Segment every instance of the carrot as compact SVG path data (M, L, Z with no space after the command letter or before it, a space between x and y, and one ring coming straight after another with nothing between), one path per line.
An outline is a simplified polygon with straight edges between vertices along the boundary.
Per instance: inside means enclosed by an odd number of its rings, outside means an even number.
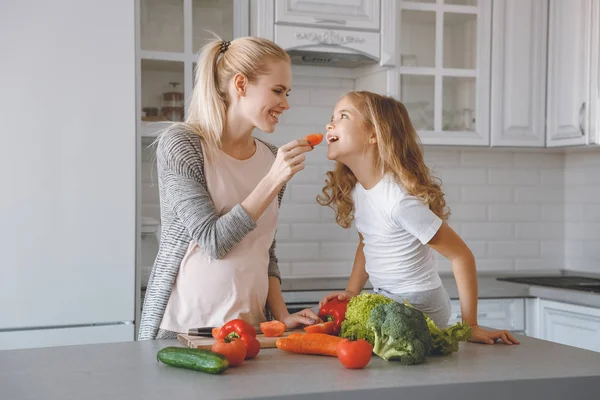
M317 134L310 134L305 137L305 141L306 139L312 147L313 145L313 147L319 144L323 139L323 134L319 133L315 133Z
M316 333L307 333L305 334L291 334L295 336L281 338L276 341L276 346L281 350L294 353L301 354L323 355L337 357L336 349L338 344L342 340L342 338L331 335Z

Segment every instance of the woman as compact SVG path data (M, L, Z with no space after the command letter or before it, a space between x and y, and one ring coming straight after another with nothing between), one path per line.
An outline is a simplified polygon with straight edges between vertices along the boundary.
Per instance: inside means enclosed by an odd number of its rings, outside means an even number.
M278 210L287 182L304 167L305 153L313 149L305 140L298 140L277 148L252 136L252 131L257 128L265 132L273 132L281 114L289 108L287 97L290 91L292 78L290 60L286 52L271 41L253 37L243 37L231 42L216 40L206 44L199 55L195 84L185 122L172 125L157 141L157 164L161 210L162 233L158 254L148 282L138 338L142 340L176 338L177 333L187 332L191 328L218 326L234 318L241 318L255 325L267 319L268 312L290 328L319 322L318 318L309 308L293 315L288 312L282 296L274 240L278 218Z

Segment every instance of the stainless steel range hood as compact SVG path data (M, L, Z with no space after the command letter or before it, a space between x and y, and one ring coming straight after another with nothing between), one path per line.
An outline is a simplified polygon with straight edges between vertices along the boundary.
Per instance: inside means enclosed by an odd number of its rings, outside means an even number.
M378 60L372 58L366 55L358 53L341 53L333 50L330 52L317 51L301 50L296 49L294 50L287 50L287 51L291 58L292 64L299 65L327 66L334 67L353 68L377 64Z

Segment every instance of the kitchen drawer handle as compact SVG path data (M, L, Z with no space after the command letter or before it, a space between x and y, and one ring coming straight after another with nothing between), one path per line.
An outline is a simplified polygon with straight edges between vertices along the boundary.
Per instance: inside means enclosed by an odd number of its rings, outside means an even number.
M586 103L584 102L583 102L580 108L579 115L579 127L581 134L581 136L585 136L584 125L582 119L582 117L585 111L585 107Z
M346 25L346 21L344 20L325 19L317 19L315 18L314 22L318 24L322 24L320 23L327 24L331 23L333 24Z
M483 318L487 317L487 313L478 313L477 316L477 318ZM462 320L462 316L463 315L459 314L457 315L457 319Z

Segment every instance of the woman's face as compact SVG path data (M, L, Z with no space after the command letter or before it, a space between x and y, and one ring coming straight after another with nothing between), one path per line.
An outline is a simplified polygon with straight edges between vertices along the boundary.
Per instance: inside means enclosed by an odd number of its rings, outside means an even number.
M326 138L328 145L328 151L327 155L328 159L343 162L350 157L359 156L364 153L366 144L368 140L368 134L363 117L357 108L349 98L345 97L338 101L334 109L331 122L326 125Z
M240 104L243 112L253 125L262 131L269 133L273 132L281 114L290 108L287 97L291 89L292 79L291 65L285 61L278 61L271 64L268 73L259 77L255 82L247 84L245 94L240 100Z

